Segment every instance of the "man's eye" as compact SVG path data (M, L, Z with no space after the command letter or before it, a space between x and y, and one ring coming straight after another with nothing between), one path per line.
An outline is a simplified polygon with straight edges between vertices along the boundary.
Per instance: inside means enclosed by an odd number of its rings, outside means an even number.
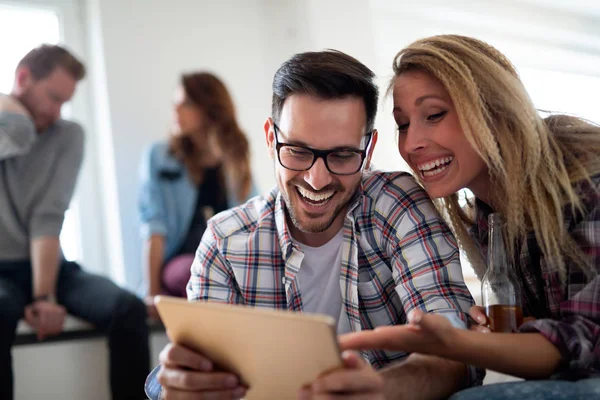
M290 155L299 156L304 156L311 155L312 153L306 150L300 148L296 148L288 147L287 150Z
M331 157L336 160L343 161L350 159L351 159L356 156L356 153L352 152L337 152L335 153L331 153L330 157Z

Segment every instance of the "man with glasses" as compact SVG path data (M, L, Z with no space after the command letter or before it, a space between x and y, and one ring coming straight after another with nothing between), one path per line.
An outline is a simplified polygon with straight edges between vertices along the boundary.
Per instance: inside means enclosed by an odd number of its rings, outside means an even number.
M283 64L275 75L273 85L272 115L264 124L267 148L273 161L277 185L267 196L254 198L244 205L222 213L211 219L197 252L188 289L189 300L211 301L330 315L338 321L338 333L371 329L381 326L407 323L407 314L416 309L443 314L456 326L466 327L467 313L473 301L463 281L456 242L440 218L426 194L409 174L376 172L368 170L378 134L373 127L377 106L378 92L372 71L352 57L337 51L299 53ZM326 375L297 394L301 398L366 398L440 398L477 381L478 377L462 364L429 356L383 351L368 351L363 354L366 361L354 353L343 354L345 368ZM211 361L189 349L170 343L161 354L161 367L151 375L146 388L150 397L167 399L242 398L246 392L238 377L228 372L216 371Z

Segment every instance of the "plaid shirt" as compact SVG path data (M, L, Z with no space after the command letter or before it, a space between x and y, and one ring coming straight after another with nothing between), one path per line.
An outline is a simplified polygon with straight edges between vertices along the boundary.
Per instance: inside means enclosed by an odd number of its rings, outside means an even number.
M520 332L538 332L554 344L561 352L564 362L555 377L573 379L600 376L600 275L600 193L600 174L592 178L592 185L586 182L577 185L577 190L583 201L585 216L574 216L569 207L565 208L565 226L571 236L589 258L596 275L589 279L574 265L567 265L567 280L562 284L557 272L552 272L552 261L543 255L534 234L530 233L522 242L515 258L515 271L520 281L524 315L535 317L537 320L522 324ZM484 203L477 200L476 223L471 230L471 235L479 247L482 256L487 260L488 232L488 216L492 210Z
M473 300L463 280L456 240L442 221L426 193L408 173L364 172L360 187L348 208L343 229L342 260L340 279L343 306L353 331L406 323L408 311L417 309L445 315L457 326L466 327L467 314ZM188 299L215 301L275 309L303 311L303 300L296 277L303 258L300 248L293 242L286 221L284 200L276 187L265 197L256 197L244 205L224 212L211 219L197 252L188 287ZM374 350L363 354L376 369L405 357L406 353ZM476 382L481 376L471 379Z

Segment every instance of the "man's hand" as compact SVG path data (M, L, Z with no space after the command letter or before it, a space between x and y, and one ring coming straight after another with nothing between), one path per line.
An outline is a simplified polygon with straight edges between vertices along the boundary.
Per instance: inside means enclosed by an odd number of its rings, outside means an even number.
M333 399L360 400L383 400L383 379L358 353L352 352L344 352L342 356L344 364L344 368L339 370L335 370L320 377L316 380L308 387L301 389L298 394L298 398L304 400L320 400Z
M0 112L8 112L20 114L24 115L28 117L31 117L29 112L25 108L17 99L12 96L8 95L0 94Z
M60 334L63 329L64 322L66 315L66 309L58 304L44 300L40 300L28 305L25 309L25 320L37 333L38 340L42 340L47 337Z
M161 398L165 400L190 400L213 399L240 399L246 394L246 388L241 385L239 377L230 373L216 371L212 362L202 355L184 347L169 343L160 354L161 369L157 376L159 382L162 386Z

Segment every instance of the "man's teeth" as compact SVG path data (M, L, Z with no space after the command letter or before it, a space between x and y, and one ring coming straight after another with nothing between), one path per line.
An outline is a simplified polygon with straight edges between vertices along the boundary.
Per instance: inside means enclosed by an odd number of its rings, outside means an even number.
M418 169L423 172L425 176L428 176L424 173L427 171L433 170L435 168L440 166L441 164L444 169L446 166L446 164L450 163L453 159L453 157L444 157L446 158L441 158L424 164L418 165ZM441 168L436 168L439 169Z
M316 202L320 202L329 199L334 193L334 191L329 191L321 193L315 193L305 189L299 186L297 186L297 188L301 195L306 198L312 201Z

